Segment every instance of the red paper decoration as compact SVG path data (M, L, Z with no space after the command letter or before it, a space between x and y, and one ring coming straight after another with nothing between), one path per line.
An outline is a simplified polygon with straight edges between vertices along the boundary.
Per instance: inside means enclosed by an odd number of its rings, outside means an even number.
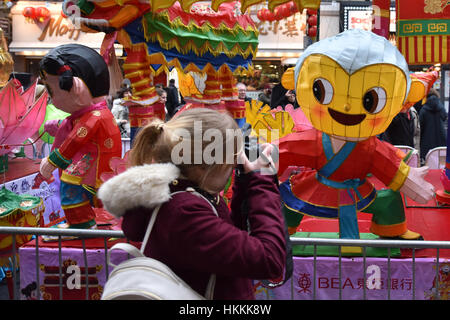
M263 21L264 20L262 14L263 14L263 10L261 9L262 10L258 10L257 14L257 18L261 21Z
M290 4L284 4L279 7L279 8L282 17L285 18L289 17L291 14Z
M25 18L34 19L35 19L36 15L36 11L34 7L25 7L22 13Z
M316 26L317 24L317 15L311 15L308 19L307 21L308 25L312 26Z
M43 22L48 19L51 15L51 14L48 8L44 7L38 7L36 10L36 18L39 22Z
M312 37L314 42L314 39L317 35L317 10L309 9L307 9L307 21L306 19L307 25L306 33L311 39Z
M293 2L289 2L288 4L290 11L291 14L293 14L299 11L298 10L298 9L295 3Z
M292 15L299 11L298 10L297 7L295 3L291 1L291 2L283 4L275 8L273 12L272 12L268 9L262 9L257 12L257 16L260 21L267 21L271 22L275 20L279 21L280 20L287 18Z
M284 18L282 15L282 9L280 5L279 7L275 8L273 13L274 17L274 19L278 21Z
M32 7L25 7L22 13L25 18L36 21L37 22L43 22L50 18L51 14L48 8L44 7L36 7L38 8Z
M307 33L309 37L313 38L316 37L317 33L317 27L315 26L310 26L308 29Z

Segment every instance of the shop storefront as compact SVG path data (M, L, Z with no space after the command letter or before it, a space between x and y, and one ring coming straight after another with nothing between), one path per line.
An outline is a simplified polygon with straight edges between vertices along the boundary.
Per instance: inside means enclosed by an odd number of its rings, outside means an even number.
M259 42L257 55L253 58L253 63L255 71L252 76L246 75L237 78L247 84L249 90L259 90L268 82L277 84L286 68L294 66L306 46L308 40L305 36L306 26L306 10L302 13L297 13L281 20L270 21L260 21L257 15L259 10L266 8L266 5L255 5L250 8L249 12L251 17L258 27L259 33ZM319 36L320 38L336 35L339 31L339 3L333 2L322 3L320 9L320 21Z
M18 1L11 10L12 24L12 41L9 46L9 50L13 56L15 63L15 71L37 74L39 61L49 50L62 44L71 43L76 43L85 45L99 51L105 33L87 33L82 31L63 16L61 9L62 2L22 1ZM122 51L121 46L116 45L116 56L122 56Z
M259 33L259 42L257 55L253 58L254 71L253 75L243 75L238 79L248 85L248 90L259 90L267 83L278 83L287 65L294 64L304 49L304 37L306 25L306 14L297 13L287 18L280 20L270 21L260 21L257 16L258 11L267 7L262 5L256 5L251 7L249 12L251 17L258 27Z

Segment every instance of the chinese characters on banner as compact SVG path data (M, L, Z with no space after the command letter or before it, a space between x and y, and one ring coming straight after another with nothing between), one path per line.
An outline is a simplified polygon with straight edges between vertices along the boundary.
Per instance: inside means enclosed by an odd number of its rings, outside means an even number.
M304 48L303 44L306 25L306 14L297 13L287 18L277 21L260 21L257 16L257 11L265 7L259 5L251 7L249 14L257 26L259 31L259 44L258 49L286 49L293 50L298 49L300 50Z
M364 299L364 283L366 283L365 298L371 300L387 300L388 296L392 300L412 300L414 295L417 300L449 299L450 285L450 261L441 259L439 265L439 271L436 273L436 258L415 258L415 274L412 273L413 264L411 259L391 259L389 263L390 273L388 273L388 265L387 258L367 258L364 271L363 258L343 258L341 266L341 280L339 272L339 259L335 257L318 257L316 263L316 273L314 273L314 257L294 257L294 270L292 278L282 286L274 289L265 289L257 281L254 287L257 299L305 300L313 300L315 291L315 300L339 300L339 289L341 289L341 299L346 300L357 300Z

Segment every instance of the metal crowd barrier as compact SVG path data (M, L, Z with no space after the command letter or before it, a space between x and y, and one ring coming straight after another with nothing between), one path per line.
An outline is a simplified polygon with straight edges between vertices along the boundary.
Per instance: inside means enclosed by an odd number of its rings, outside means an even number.
M85 240L87 238L103 238L104 240L106 278L109 274L107 259L108 248L107 243L107 238L123 238L125 237L122 231L112 230L72 229L42 228L20 227L0 227L0 234L8 234L12 235L12 264L13 296L14 300L19 299L17 295L17 257L16 240L15 235L34 235L36 236L34 240L36 253L36 283L39 284L39 247L38 236L45 235L54 236L58 236L58 250L59 272L59 298L63 297L62 292L63 287L62 280L62 237L67 236L74 236L79 237L82 242L83 255L85 267L86 287L89 284L88 267ZM40 300L40 291L38 288L37 293L37 299ZM86 290L86 300L89 300L88 290Z
M396 240L364 240L342 239L300 238L290 237L292 245L312 245L314 249L313 260L314 267L313 282L313 299L316 300L317 294L316 282L317 274L317 246L339 246L339 252L338 258L339 264L339 300L342 300L342 272L341 267L342 257L341 246L362 247L363 270L366 270L366 251L367 247L378 247L387 248L388 282L390 281L391 269L390 271L391 252L390 248L395 248L412 249L412 281L413 299L415 299L415 283L416 278L415 269L415 261L416 249L436 249L436 278L439 278L439 249L450 249L450 241L418 241ZM82 242L83 255L85 267L87 264L87 260L85 238L104 238L104 251L106 274L107 278L109 274L107 259L108 248L107 243L107 238L125 238L123 231L107 230L61 229L49 228L8 227L0 227L0 234L8 234L12 235L12 261L13 295L14 299L18 299L16 284L17 280L17 252L15 235L36 235L34 240L36 253L36 283L39 284L39 249L38 236L43 235L58 236L59 264L59 288L60 292L59 297L62 298L62 237L67 236L74 236L79 237ZM364 284L363 289L363 299L367 299L366 288ZM86 285L88 285L88 268L86 268ZM388 300L390 300L390 285L387 289ZM363 272L364 283L366 283L366 273ZM40 299L40 293L37 289L37 299ZM88 293L85 300L89 299Z
M373 240L339 239L302 238L296 238L290 237L292 245L313 245L314 254L313 255L314 272L313 277L313 300L316 300L317 290L316 285L317 271L317 246L339 246L339 251L338 259L339 261L339 300L342 300L342 271L341 267L342 255L341 246L351 247L362 247L363 269L363 283L366 284L366 251L367 247L376 247L387 248L387 264L388 268L387 273L389 285L391 279L391 271L390 267L391 257L391 249L394 248L412 249L412 297L414 301L416 297L415 291L416 283L415 265L416 263L416 249L436 249L436 280L439 276L439 249L450 249L450 241L428 241L388 240L379 239ZM367 292L366 285L363 285L363 300L367 299ZM388 284L387 289L387 300L391 300L391 289ZM435 295L437 298L438 292L438 281L436 281Z

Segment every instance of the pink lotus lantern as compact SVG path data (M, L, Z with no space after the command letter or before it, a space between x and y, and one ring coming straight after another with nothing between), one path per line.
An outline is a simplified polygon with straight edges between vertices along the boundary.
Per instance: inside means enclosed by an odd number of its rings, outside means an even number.
M14 84L13 80L10 80L0 92L0 155L2 158L0 161L0 172L7 171L7 154L11 152L14 147L21 146L23 142L37 132L45 117L48 93L45 90L36 100L35 98L37 81L23 93L19 94Z

